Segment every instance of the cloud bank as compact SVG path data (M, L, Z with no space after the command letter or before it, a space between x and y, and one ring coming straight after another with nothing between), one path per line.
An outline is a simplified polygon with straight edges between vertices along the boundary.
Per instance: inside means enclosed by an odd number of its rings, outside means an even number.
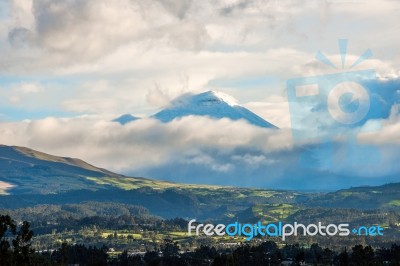
M361 149L366 145L374 145L381 157L376 161L371 162L364 159L372 156L361 153L349 155L349 143L346 139L336 141L332 144L333 150L326 149L320 141L311 141L303 143L293 142L290 129L275 130L259 128L248 124L244 121L232 121L227 119L213 120L206 117L189 116L165 124L153 119L142 119L134 121L123 126L118 123L102 120L95 117L85 117L62 119L52 117L41 120L1 124L0 142L9 145L22 145L57 155L78 157L98 166L134 176L143 176L179 182L218 184L244 186L292 188L315 188L332 189L358 184L378 184L396 181L400 168L397 163L399 143L397 135L393 132L399 132L400 117L395 107L389 119L384 120L382 131L360 136L357 147Z

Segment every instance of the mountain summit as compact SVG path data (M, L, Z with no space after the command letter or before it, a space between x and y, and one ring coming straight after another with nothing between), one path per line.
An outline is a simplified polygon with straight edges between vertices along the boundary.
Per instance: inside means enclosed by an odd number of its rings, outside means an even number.
M177 98L171 102L170 106L155 114L153 117L163 122L169 122L177 118L193 115L200 116L207 116L215 119L228 118L232 120L238 120L243 119L253 125L265 128L277 128L277 127L245 108L237 104L235 98L220 92L209 91L198 94L186 94Z
M112 120L112 122L117 122L121 124L122 125L124 125L133 121L140 119L140 118L134 116L130 114L126 114L119 116L119 117Z

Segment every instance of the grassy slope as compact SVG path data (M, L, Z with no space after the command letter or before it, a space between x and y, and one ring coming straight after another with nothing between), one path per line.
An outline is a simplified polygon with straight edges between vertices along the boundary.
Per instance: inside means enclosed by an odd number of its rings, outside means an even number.
M89 189L94 190L104 188L104 184L117 185L125 182L127 186L133 188L133 183L139 186L148 185L159 187L168 187L168 182L160 182L138 177L126 177L89 164L79 159L55 156L23 147L10 146L0 145L0 180L4 185L0 186L0 193L23 194L48 194L80 189ZM13 188L6 188L7 183L13 185ZM100 180L104 178L104 182Z
M304 204L311 207L368 208L400 208L400 183L376 187L364 187L347 189L320 195L289 191L227 187L219 186L181 184L136 177L129 177L117 174L91 165L79 159L55 156L22 147L0 145L0 182L14 185L16 187L11 189L0 185L0 194L54 194L83 189L96 190L110 188L128 190L147 188L157 191L164 191L173 190L193 198L199 205L214 208L221 206L229 206L226 212L227 218L241 208L258 204L254 209L254 213L260 218L271 219L276 218L276 214L285 215L284 211L276 211L272 213L278 207L270 204ZM286 206L286 210L293 207Z
M325 194L315 198L306 204L309 206L329 207L338 208L352 208L367 209L390 208L400 208L400 183L392 183L380 186L370 187L355 187Z
M50 194L72 190L85 189L96 190L102 188L115 188L125 190L139 189L147 187L158 190L174 189L194 194L206 202L214 199L218 199L231 203L249 198L258 199L262 199L273 198L280 201L285 200L291 201L301 193L277 191L276 190L254 189L239 188L218 186L182 184L121 175L96 167L78 159L55 156L30 149L22 147L8 146L0 145L0 163L3 167L0 168L0 181L15 185L15 189L10 190L11 194ZM7 191L4 188L2 192Z

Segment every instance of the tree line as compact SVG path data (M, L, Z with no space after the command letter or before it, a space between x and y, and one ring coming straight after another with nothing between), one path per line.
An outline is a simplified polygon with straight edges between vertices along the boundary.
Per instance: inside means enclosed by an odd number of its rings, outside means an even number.
M182 250L179 244L171 239L165 239L158 249L150 251L140 255L125 251L117 256L110 256L109 250L106 246L96 247L63 243L58 249L44 252L36 252L31 246L31 241L34 234L30 227L29 222L24 221L18 224L8 215L0 215L0 266L7 265L15 266L36 265L69 265L73 264L86 265L113 265L117 266L134 265L148 266L153 265L230 265L235 266L246 265L279 265L284 262L290 265L301 265L305 263L312 265L400 265L400 246L396 242L390 246L375 249L370 246L356 245L349 249L345 248L339 252L313 244L309 246L303 246L299 244L291 244L279 245L272 241L267 241L257 245L243 244L235 248L217 249L211 246L201 246L192 251ZM176 219L169 221L174 224L184 225L184 220Z
M7 265L30 265L30 259L35 251L31 247L30 242L33 236L33 233L30 229L30 224L25 221L18 225L16 223L9 215L0 215L0 266Z
M112 258L108 255L106 247L97 248L93 247L86 247L82 245L76 245L72 246L64 243L61 248L51 253L46 254L42 254L42 265L68 265L72 264L89 265L98 265L127 266L133 265L144 266L194 266L198 265L223 266L278 265L285 263L289 265L324 265L355 266L362 265L366 266L393 265L400 265L400 245L394 244L390 247L386 248L380 248L375 250L370 246L355 245L350 250L344 249L340 252L333 251L328 248L322 248L317 244L313 244L309 247L305 248L297 244L280 247L273 241L267 241L256 246L244 245L232 250L218 250L214 247L206 246L201 246L194 251L190 252L181 252L179 245L170 239L165 239L163 243L158 251L149 251L142 255L129 254L126 250L116 257Z

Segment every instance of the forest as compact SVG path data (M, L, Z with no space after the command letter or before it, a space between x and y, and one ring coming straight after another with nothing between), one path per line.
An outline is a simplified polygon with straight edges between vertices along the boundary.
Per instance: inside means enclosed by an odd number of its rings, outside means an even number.
M340 251L334 251L328 248L324 248L315 243L308 247L298 244L288 244L281 246L272 241L265 241L258 245L244 244L232 249L218 249L208 246L201 246L192 251L184 251L177 242L167 238L163 240L159 249L142 253L130 253L126 250L116 256L111 256L109 248L105 246L99 247L62 243L59 249L48 251L35 251L30 244L34 233L30 228L29 222L25 221L20 224L16 224L9 215L0 215L0 265L22 266L35 265L91 265L95 266L106 265L124 266L131 265L214 265L307 265L400 265L400 246L396 244L374 250L371 246L355 245L348 250L345 248Z
M73 264L86 265L281 265L370 265L400 265L400 252L398 223L399 215L396 211L384 210L369 210L313 208L290 209L290 205L256 205L239 213L236 219L260 219L283 219L287 221L312 222L318 220L336 222L344 219L356 225L365 223L380 224L385 227L385 237L350 236L345 238L334 237L324 238L320 236L310 237L296 236L283 241L278 238L255 238L251 241L247 241L242 237L196 237L187 235L187 219L181 218L166 219L152 214L143 206L129 204L106 202L84 202L79 204L51 205L40 205L25 208L0 210L0 265L69 265ZM263 213L265 207L270 211Z

